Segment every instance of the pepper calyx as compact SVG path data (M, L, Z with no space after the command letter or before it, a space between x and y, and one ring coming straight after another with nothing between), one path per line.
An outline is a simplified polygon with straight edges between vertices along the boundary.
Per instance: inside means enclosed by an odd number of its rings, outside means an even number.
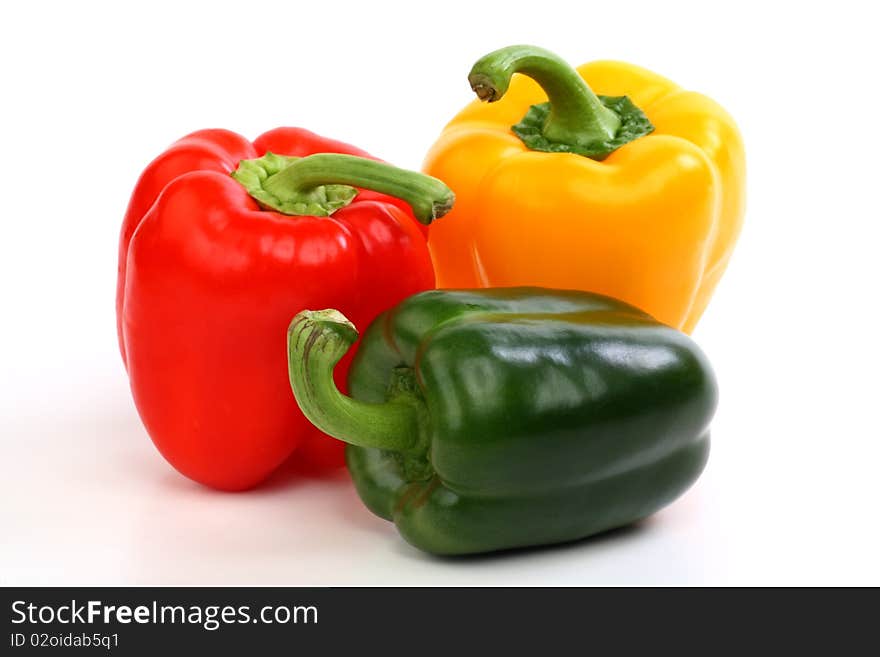
M240 161L238 167L230 175L243 186L251 197L264 209L295 216L328 216L351 203L359 192L355 187L341 184L325 184L288 193L273 189L269 181L277 174L303 158L292 156L279 155L269 152L259 158Z
M585 145L553 141L547 138L544 133L544 127L551 110L550 103L542 103L531 106L521 121L510 128L530 150L559 153L566 152L585 156L601 162L621 146L653 132L654 127L643 111L639 108L626 96L597 96L604 106L613 111L620 117L621 125L613 138L598 141Z

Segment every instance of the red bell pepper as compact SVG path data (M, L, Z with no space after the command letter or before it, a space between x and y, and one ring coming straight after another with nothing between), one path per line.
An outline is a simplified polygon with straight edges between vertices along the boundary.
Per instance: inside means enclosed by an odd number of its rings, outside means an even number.
M359 325L368 325L377 314L411 294L434 287L434 276L424 232L414 218L426 224L450 208L453 194L438 179L384 165L355 148L300 129L281 128L264 134L253 142L226 130L201 130L178 141L149 165L137 183L125 217L120 238L117 302L119 342L138 412L157 448L174 467L189 478L218 489L242 490L260 483L298 448L314 463L342 465L339 442L322 436L302 415L290 393L285 359L286 333L290 317L307 308L337 307ZM335 370L338 383L343 387L348 363Z

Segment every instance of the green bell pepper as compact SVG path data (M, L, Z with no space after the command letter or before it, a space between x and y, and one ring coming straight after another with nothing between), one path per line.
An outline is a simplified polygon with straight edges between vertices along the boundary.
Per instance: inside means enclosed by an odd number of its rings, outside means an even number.
M700 475L710 450L708 428L717 400L716 380L704 355L689 337L621 302L596 294L528 288L465 291L434 290L415 295L378 317L365 333L349 373L350 397L338 392L332 370L359 337L355 327L336 310L306 311L293 318L287 338L291 387L304 414L321 430L348 443L347 462L358 493L374 513L395 523L403 537L416 547L437 554L466 554L569 541L628 524L654 513L683 493Z

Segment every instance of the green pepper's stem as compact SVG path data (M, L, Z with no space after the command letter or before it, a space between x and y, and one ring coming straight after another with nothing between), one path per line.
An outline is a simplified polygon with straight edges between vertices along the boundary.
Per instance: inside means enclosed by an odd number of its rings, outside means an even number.
M410 205L416 218L425 225L449 211L454 203L454 194L441 180L413 171L405 170L377 161L352 155L332 153L320 153L301 158L286 157L269 154L257 160L244 161L233 174L259 202L272 209L291 214L306 214L317 213L327 215L351 201L356 192L352 187L368 189L399 198ZM243 165L253 170L242 169Z
M414 446L418 438L418 412L414 406L401 400L373 404L357 401L339 392L333 378L334 367L357 339L358 333L353 325L342 313L332 310L304 311L295 316L288 329L288 360L290 383L298 404L306 417L321 431L353 445L399 451Z
M503 97L507 90L512 75L518 72L534 79L547 94L550 104L550 112L541 132L550 141L580 146L588 146L614 138L622 123L617 114L604 106L576 70L555 54L538 47L526 45L517 45L503 48L488 54L477 61L468 77L472 88L481 100L493 102Z

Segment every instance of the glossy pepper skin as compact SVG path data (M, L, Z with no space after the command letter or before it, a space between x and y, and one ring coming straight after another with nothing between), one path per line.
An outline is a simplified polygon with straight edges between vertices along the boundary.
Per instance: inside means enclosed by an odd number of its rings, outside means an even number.
M435 290L418 294L379 316L367 330L349 373L350 398L338 392L329 373L356 338L356 329L335 311L305 312L295 318L288 333L291 386L306 415L326 432L350 443L346 461L359 494L372 512L395 523L403 537L417 548L437 554L467 554L575 540L647 517L680 496L700 475L709 452L709 423L716 407L717 388L709 362L689 337L622 302L590 293L529 288L460 291Z
M291 314L316 305L336 305L365 323L407 295L433 287L434 277L424 235L409 206L423 190L417 189L406 201L367 189L354 190L335 174L342 169L390 166L335 154L366 155L354 147L296 128L279 128L252 142L228 130L202 130L181 139L148 166L135 188L122 229L119 252L117 307L119 342L138 412L159 451L177 470L197 482L223 490L244 490L261 482L296 450L314 465L342 467L343 455L336 442L323 437L301 414L290 396L282 347ZM248 192L259 194L263 185L273 190L268 202L289 203L298 213L277 211ZM441 191L446 187L419 174L404 172L405 178ZM250 189L230 174L250 171ZM421 221L432 219L432 208L422 209ZM348 363L342 363L336 375L343 382ZM277 176L266 175L272 166Z
M595 291L629 302L667 324L690 332L699 320L726 266L743 223L745 192L745 158L742 140L734 121L717 103L647 70L623 62L597 61L572 69L556 56L535 47L513 46L488 55L476 63L469 79L482 100L470 104L448 124L425 158L424 171L445 180L457 195L456 209L430 232L429 241L439 287L480 287L530 285ZM531 148L511 130L533 105L548 102L555 115L555 146L592 134L600 145L603 139L591 90L604 96L629 98L646 116L654 130L614 149L599 149L598 160L572 152L545 152Z

